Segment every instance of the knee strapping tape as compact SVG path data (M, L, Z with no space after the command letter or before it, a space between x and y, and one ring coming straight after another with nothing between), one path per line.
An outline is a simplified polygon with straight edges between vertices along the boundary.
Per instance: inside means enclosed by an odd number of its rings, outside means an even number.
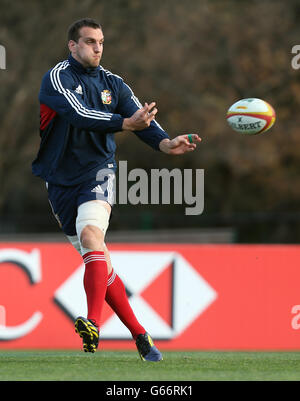
M96 226L102 231L105 236L109 223L109 213L100 201L94 200L96 201L89 201L84 203L80 205L78 209L78 213L76 221L76 229L78 238L80 239L82 230L88 225Z

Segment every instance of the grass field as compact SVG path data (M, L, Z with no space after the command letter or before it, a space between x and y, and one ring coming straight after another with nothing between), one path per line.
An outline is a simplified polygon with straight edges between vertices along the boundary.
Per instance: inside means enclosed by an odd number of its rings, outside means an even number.
M212 381L291 381L300 380L300 352L173 352L164 352L164 361L157 363L146 363L141 361L136 352L102 351L92 354L77 351L11 351L1 350L0 355L0 381Z

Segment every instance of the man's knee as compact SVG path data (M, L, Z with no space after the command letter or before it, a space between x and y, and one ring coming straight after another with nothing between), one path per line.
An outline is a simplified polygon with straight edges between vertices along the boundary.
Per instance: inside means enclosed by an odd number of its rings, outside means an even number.
M80 239L81 246L84 248L97 251L103 251L104 249L104 235L102 231L97 227L93 225L86 225L82 230L81 232Z

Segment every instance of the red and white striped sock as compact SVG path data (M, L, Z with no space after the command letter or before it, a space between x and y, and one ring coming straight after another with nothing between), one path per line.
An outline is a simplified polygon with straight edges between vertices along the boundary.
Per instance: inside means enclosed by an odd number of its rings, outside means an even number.
M85 268L84 279L83 281L87 299L87 307L88 311L87 318L94 320L97 326L100 327L100 321L103 304L104 303L107 286L108 273L107 270L107 263L103 252L99 251L92 251L83 255L83 260L85 264Z
M130 331L134 340L140 334L145 334L146 330L141 326L136 317L129 303L124 284L117 274L113 270L108 277L106 294L105 299L108 304L117 315L123 323Z

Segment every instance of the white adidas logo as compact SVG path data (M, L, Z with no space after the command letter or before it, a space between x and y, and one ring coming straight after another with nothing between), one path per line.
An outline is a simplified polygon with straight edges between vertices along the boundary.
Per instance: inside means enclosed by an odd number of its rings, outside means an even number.
M78 85L78 86L75 90L76 93L82 95L83 93L81 85Z
M91 192L99 193L104 194L104 192L100 185L98 185L92 189Z

